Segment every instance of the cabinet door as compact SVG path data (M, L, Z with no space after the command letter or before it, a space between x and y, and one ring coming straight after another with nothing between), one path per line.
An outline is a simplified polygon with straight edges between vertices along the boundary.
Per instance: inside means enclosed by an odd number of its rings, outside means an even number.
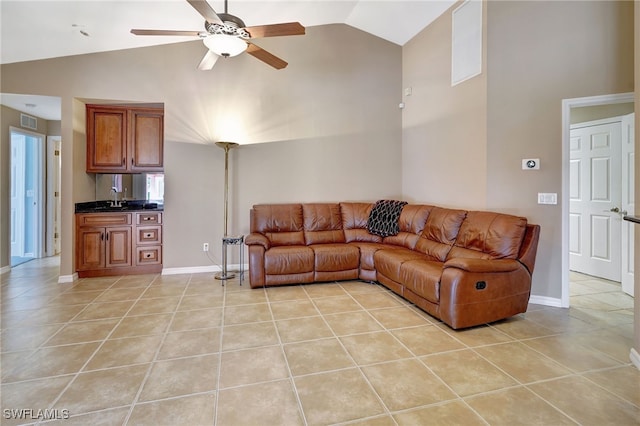
M113 267L132 266L132 258L131 251L132 247L131 232L131 227L111 227L106 229L106 255L105 266L108 268Z
M152 171L163 172L163 112L158 110L138 109L130 109L129 114L130 127L129 144L130 150L129 154L130 158L128 168L133 172Z
M87 158L86 171L99 173L104 172L109 172L120 173L126 171L127 167L126 161L127 151L127 114L125 108L87 106Z
M83 227L77 229L76 236L76 269L79 271L104 268L105 264L105 245L104 241L105 235L105 228L93 227Z

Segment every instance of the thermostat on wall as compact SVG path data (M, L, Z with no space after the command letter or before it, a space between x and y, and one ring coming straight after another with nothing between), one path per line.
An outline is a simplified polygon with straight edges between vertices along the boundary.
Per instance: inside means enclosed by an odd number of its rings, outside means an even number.
M522 159L522 169L525 170L539 170L540 168L540 159Z

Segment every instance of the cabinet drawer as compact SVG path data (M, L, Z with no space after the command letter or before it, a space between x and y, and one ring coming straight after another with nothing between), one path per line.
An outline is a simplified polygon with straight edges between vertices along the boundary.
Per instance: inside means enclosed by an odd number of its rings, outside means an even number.
M161 224L156 226L150 226L136 227L136 245L153 244L157 245L162 243L162 228Z
M162 223L162 212L141 212L136 214L136 224L141 225L153 225Z
M153 265L162 263L162 246L142 246L136 248L136 266L147 265Z
M84 213L82 214L77 214L76 217L77 226L110 226L131 225L131 213Z

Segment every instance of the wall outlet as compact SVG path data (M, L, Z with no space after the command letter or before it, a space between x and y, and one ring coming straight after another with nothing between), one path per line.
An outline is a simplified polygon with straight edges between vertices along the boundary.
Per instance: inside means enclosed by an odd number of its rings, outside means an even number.
M202 250L204 252L208 252L209 250L209 243L203 243Z

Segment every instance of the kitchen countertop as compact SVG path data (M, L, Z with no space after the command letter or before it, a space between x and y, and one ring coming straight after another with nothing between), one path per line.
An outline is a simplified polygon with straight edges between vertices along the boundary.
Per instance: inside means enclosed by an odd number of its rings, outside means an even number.
M163 211L163 205L155 202L148 202L145 200L130 200L122 201L122 205L118 207L112 207L112 200L102 200L100 201L94 201L78 203L75 204L75 213L93 213L116 212L154 211Z

